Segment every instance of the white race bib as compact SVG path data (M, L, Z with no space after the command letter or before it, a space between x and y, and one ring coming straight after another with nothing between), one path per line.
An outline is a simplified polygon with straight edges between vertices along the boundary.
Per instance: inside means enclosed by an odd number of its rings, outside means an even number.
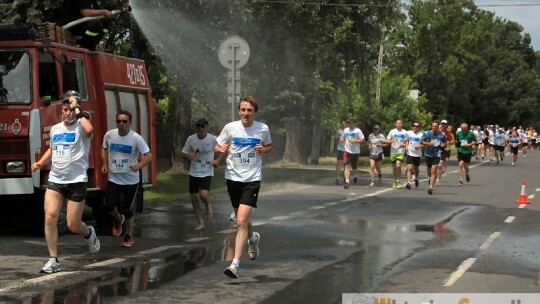
M460 144L463 146L468 144L468 140L466 139L464 139L460 141Z
M126 159L118 158L116 159L111 159L110 169L111 173L125 173L131 171L128 161L130 160Z
M236 168L252 168L256 167L256 153L254 152L246 152L242 153L235 153L233 154L233 158L234 164Z
M54 161L66 162L71 161L71 152L70 145L68 144L56 144L52 146L52 150L53 154L52 157Z
M438 146L440 146L441 143L439 139L433 139L432 141L435 147Z

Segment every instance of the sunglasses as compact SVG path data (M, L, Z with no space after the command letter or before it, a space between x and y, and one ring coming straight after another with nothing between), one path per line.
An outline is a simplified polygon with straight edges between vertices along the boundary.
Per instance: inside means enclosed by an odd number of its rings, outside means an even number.
M120 124L121 123L126 124L130 121L126 120L116 120L116 123Z
M207 126L206 125L200 124L195 125L199 128L203 128Z

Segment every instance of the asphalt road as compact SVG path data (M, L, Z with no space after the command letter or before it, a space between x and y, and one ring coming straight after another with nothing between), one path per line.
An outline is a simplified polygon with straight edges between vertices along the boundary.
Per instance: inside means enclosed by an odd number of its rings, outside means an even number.
M75 235L61 236L59 248L62 272L50 275L38 274L39 270L46 261L46 247L43 238L2 233L0 237L2 261L0 265L0 303L335 303L341 303L343 293L389 292L394 293L420 292L439 293L539 293L540 247L537 194L540 190L540 152L533 151L512 166L508 157L500 164L481 160L472 162L471 182L458 187L455 159L433 195L428 195L426 181L422 180L419 187L411 189L391 189L391 174L385 170L383 183L370 189L368 175L361 175L358 184L346 189L335 185L333 179L325 179L311 185L288 185L269 191L263 191L253 217L255 229L261 234L260 255L257 260L242 259L239 280L228 279L222 272L228 266L235 232L233 222L228 221L230 207L226 197L214 197L215 220L200 232L194 231L195 222L189 202L180 202L149 207L137 219L135 246L129 249L118 247L122 239L101 235L102 250L97 254L89 254L83 238ZM515 204L521 193L523 179L527 182L526 195L530 205ZM425 165L422 165L420 179L425 178Z

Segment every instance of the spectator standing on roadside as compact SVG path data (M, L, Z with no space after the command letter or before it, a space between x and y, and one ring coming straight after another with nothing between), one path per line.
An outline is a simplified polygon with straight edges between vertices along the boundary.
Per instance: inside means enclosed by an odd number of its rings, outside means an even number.
M405 151L406 147L405 142L407 138L406 132L403 128L403 124L402 120L397 120L395 123L396 128L392 129L387 136L387 143L391 145L390 156L392 162L393 176L394 180L393 187L398 189L402 187L400 180L402 172L401 169L401 164L405 157Z
M183 157L190 161L189 178L189 191L194 212L198 222L197 226L193 229L198 230L202 230L205 226L201 208L199 202L199 198L205 205L206 214L208 220L212 220L213 216L213 211L210 199L210 189L212 177L214 176L214 168L218 167L220 161L225 154L221 152L216 160L214 149L217 143L216 137L212 134L208 132L208 128L209 124L206 118L201 118L196 121L197 132L188 137L181 152Z
M66 218L68 228L71 232L84 236L87 240L89 253L97 253L100 248L100 243L92 226L87 225L81 220L84 209L88 178L86 172L89 166L89 160L90 144L94 129L90 120L83 114L79 105L81 95L73 89L65 93L62 106L62 121L50 128L50 146L39 160L31 165L32 172L41 169L46 163L52 163L44 199L45 223L44 232L50 258L40 271L42 273L54 273L61 270L58 258L58 230L57 225L60 212L65 204L67 206Z
M152 154L145 140L137 133L131 129L132 115L129 111L121 110L116 115L116 120L117 128L107 131L104 136L101 153L102 161L102 173L108 173L108 181L105 196L104 208L111 214L115 222L112 232L112 236L119 237L122 233L122 226L124 222L126 228L123 242L121 242L121 247L131 247L134 242L133 234L134 216L134 211L137 194L141 183L139 170L151 162Z
M225 176L229 195L232 205L237 216L237 230L235 245L234 257L230 266L225 269L224 274L233 279L237 279L240 265L240 259L244 252L247 242L248 248L248 254L253 261L259 256L259 248L260 234L252 231L252 225L250 219L253 209L257 207L258 195L262 179L262 155L272 151L272 142L268 125L254 120L258 110L258 105L254 97L248 96L241 99L238 106L240 120L229 123L224 127L217 139L216 152L223 153L228 152L226 161L227 165Z
M341 121L341 126L337 130L335 138L337 142L336 153L336 179L335 181L336 185L340 185L344 180L344 177L342 173L342 169L344 166L343 156L345 149L345 142L340 140L343 135L343 133L344 129L348 127L348 125L349 121L347 119L343 118Z
M344 158L344 178L345 176L344 188L347 189L349 188L349 180L352 170L354 184L358 183L358 171L357 167L360 154L360 144L364 142L365 140L363 133L360 129L356 127L355 119L349 119L349 127L344 129L341 141L345 143L345 150L343 160Z
M375 170L377 170L378 176L378 182L381 183L382 181L382 168L383 152L383 148L387 145L386 141L386 137L380 131L380 125L374 125L373 129L373 133L369 134L368 139L368 145L370 152L370 173L371 181L369 187L375 187Z

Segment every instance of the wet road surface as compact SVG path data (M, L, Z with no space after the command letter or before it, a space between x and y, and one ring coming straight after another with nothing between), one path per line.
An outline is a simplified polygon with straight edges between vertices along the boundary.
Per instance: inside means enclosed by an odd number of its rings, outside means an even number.
M234 241L234 225L227 220L230 210L226 197L215 197L215 221L200 232L192 231L195 223L190 204L183 202L147 207L144 214L138 215L134 247L128 249L119 247L122 238L101 236L102 248L99 254L89 255L83 237L71 235L61 236L59 246L62 272L50 275L37 274L45 260L46 247L43 238L1 235L0 302L13 303L341 303L341 293L376 292L539 292L537 281L540 268L540 246L537 198L531 197L532 204L520 209L514 202L520 193L521 179L528 181L528 195L534 195L540 187L540 153L532 152L528 158L512 167L507 162L498 166L489 162L472 161L476 166L471 169L472 182L458 188L453 166L430 197L424 180L417 189L390 189L390 174L385 174L384 184L370 190L367 174L360 177L359 183L347 190L332 184L334 180L323 180L313 185L289 185L270 191L263 191L254 215L254 230L261 234L260 257L254 261L244 258L240 270L240 279L232 280L223 275L224 268L228 266ZM464 263L469 266L463 274L457 276L456 269ZM425 177L425 166L421 167L421 178Z

